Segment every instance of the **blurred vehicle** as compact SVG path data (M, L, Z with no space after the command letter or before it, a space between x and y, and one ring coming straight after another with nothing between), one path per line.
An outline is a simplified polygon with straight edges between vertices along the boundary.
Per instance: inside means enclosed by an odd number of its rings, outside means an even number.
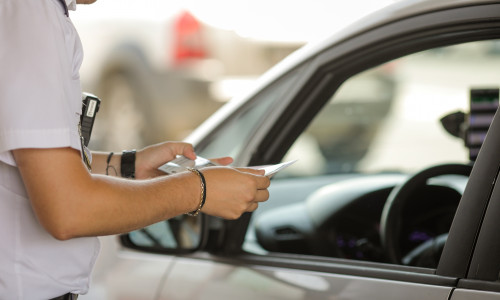
M268 201L253 213L232 222L203 215L196 217L180 216L124 235L102 238L103 248L95 270L91 292L81 299L447 299L500 299L500 246L498 232L500 225L500 188L496 185L500 167L500 116L496 115L500 82L500 0L408 0L386 7L322 41L305 46L269 70L247 94L231 100L196 129L186 140L194 144L198 155L205 157L233 156L236 166L257 166L298 159L296 163L273 177ZM473 132L483 137L488 131L477 157L467 137ZM477 103L481 120L488 119L486 126L475 132ZM475 90L497 92L489 98L475 99Z
M87 7L79 6L72 18L79 31L86 55L81 70L82 89L98 96L104 101L91 146L95 148L112 150L139 147L166 140L177 140L183 138L231 97L249 88L257 77L309 40L323 36L333 28L345 25L348 14L340 17L335 11L339 4L323 0L307 4L297 1L252 1L248 3L220 0L208 3L204 1L124 0L105 0ZM356 15L362 14L376 6L372 5L356 11ZM296 15L301 15L303 22L297 22ZM283 4L287 7L287 13L282 10ZM342 4L345 13L347 4Z

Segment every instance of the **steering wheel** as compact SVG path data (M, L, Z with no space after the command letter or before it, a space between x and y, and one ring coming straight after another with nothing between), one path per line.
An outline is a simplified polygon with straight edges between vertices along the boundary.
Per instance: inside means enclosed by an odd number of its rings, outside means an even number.
M469 176L472 169L472 165L458 164L443 164L425 169L415 174L401 184L395 187L390 193L383 209L381 220L381 242L388 259L390 263L400 264L404 263L402 258L400 238L402 227L403 219L402 215L403 209L413 194L426 185L428 179L438 176L445 175L458 175Z

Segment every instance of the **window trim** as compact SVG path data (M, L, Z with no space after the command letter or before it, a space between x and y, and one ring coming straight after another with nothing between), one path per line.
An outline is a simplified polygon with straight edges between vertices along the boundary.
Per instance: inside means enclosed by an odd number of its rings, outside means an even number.
M460 278L457 285L457 289L476 290L478 290L488 292L500 292L500 283L498 282L494 282L481 280L461 279Z
M436 275L433 269L411 267L407 266L376 263L375 262L357 261L344 259L302 255L279 253L271 253L267 255L240 254L230 255L222 253L202 253L198 252L181 256L184 258L205 260L219 264L223 264L250 267L264 267L268 268L297 270L349 276L356 276L384 280L397 281L409 283L422 284L453 288L457 286L458 279L453 277L441 276Z

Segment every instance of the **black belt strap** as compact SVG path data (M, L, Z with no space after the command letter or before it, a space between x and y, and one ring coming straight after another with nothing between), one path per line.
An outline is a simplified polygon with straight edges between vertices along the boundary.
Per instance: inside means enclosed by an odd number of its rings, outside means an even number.
M57 297L56 297L48 300L77 300L78 296L77 294L67 293L69 294L67 294Z
M69 13L67 5L65 1L66 0L59 0L59 1L62 5L64 9L64 12L67 17L69 17Z

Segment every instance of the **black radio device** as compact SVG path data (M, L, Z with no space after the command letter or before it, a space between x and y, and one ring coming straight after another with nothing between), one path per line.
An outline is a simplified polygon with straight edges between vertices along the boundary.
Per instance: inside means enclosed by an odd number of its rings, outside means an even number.
M94 123L96 115L99 109L101 100L93 94L87 93L83 93L82 98L82 112L80 120L80 124L81 136L82 136L84 145L88 146Z

